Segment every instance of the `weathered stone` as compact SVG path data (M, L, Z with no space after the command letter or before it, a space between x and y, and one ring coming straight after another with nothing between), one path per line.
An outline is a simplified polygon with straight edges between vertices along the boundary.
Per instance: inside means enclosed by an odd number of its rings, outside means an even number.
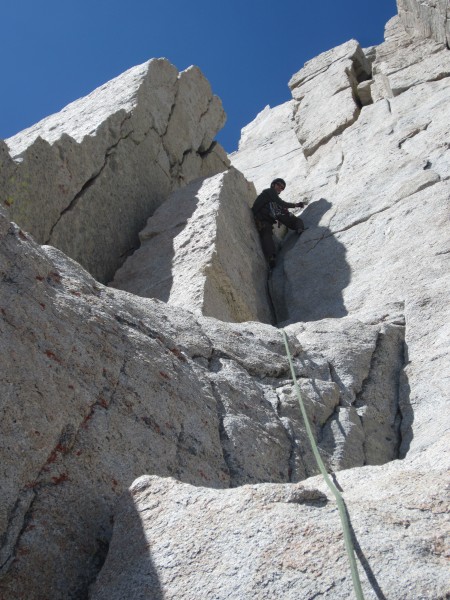
M306 156L313 155L317 148L352 124L357 118L361 107L355 99L357 94L356 90L358 83L371 77L371 66L360 46L354 39L342 45L326 52L307 62L303 68L291 78L289 83L294 99L298 101L296 108L296 133Z
M153 298L105 287L55 247L37 245L30 236L0 215L0 378L2 385L0 464L0 595L2 600L87 597L108 553L105 565L92 589L92 597L347 598L353 594L335 502L319 478L298 481L319 473L306 434L280 330L264 322L228 323ZM298 100L264 111L245 129L239 151L231 159L260 190L274 177L289 174L286 200L311 199L303 215L309 230L282 238L278 264L270 278L271 295L279 325L284 325L308 419L327 468L343 488L362 567L361 577L366 598L444 598L450 586L447 566L449 77L432 82L424 71L437 56L445 56L442 43L411 38L393 21L382 46L364 51L368 64L379 70L370 86L374 102L358 111L357 120L338 130L311 154L300 145L292 118ZM183 145L189 142L188 128L200 149L210 143L196 128L195 107L169 106L175 124L166 140L170 150L158 153L175 189L180 171L176 127ZM356 41L329 52L333 88L355 92L357 80L365 77L355 66L361 64ZM208 169L223 166L223 151L213 143L206 161L202 150L184 153L182 171L208 178ZM229 179L248 184L234 171L201 182L217 191L184 229L202 231L198 224L214 215L215 194ZM175 77L184 94L206 93L197 70ZM242 283L243 254L221 246L218 253ZM314 75L318 63L307 66L299 87L318 95L322 74ZM159 476L137 480L115 520L114 539L108 552L117 497L142 473ZM228 208L219 204L215 240L229 240ZM19 166L0 143L2 177L9 182ZM154 124L154 129L134 129L127 141L165 133L166 119ZM174 69L163 60L156 71L169 80ZM66 142L67 147L86 147L97 136ZM49 156L61 142L34 143ZM176 213L157 213L183 219L190 200L180 204ZM350 59L353 67L352 85L345 81L343 66ZM255 234L251 220L237 233L241 239ZM126 108L107 123L117 130ZM387 91L379 100L376 94L382 77ZM136 108L122 127L135 121Z
M79 597L89 580L96 574L109 538L110 517L115 497L140 473L153 470L199 484L202 480L219 487L228 484L229 476L220 445L218 412L208 384L200 379L193 363L190 367L179 343L192 338L195 348L209 347L189 313L182 315L186 325L166 328L167 306L140 298L139 304L127 293L105 289L53 248L45 253L16 228L5 226L2 218L1 348L2 411L1 459L2 469L0 516L2 539L1 561L3 578L0 583L1 597L52 598Z
M448 143L450 115L449 78L427 82L427 57L450 54L442 46L428 40L414 41L402 32L396 19L386 28L390 38L376 50L374 69L384 60L393 66L406 51L405 40L418 51L410 55L408 65L423 71L423 77L400 95L363 107L357 121L317 150L315 154L298 163L305 191L312 200L301 216L309 229L298 238L290 233L284 240L278 266L272 275L270 287L278 322L288 323L321 321L325 318L341 319L347 315L358 316L366 322L390 315L392 302L399 302L406 320L406 369L399 381L399 405L403 407L401 456L410 451L424 449L434 426L438 435L443 435L448 421L446 395L442 387L446 351L442 343L448 334L448 304L445 300L447 285L445 275L449 233L448 206L450 162ZM283 175L283 144L274 136L264 144L271 144L273 160L267 167ZM244 140L244 153L258 161L258 140L256 127L252 140ZM447 415L438 423L434 423L432 406ZM243 161L241 169L251 181L253 175ZM240 151L231 158L238 165ZM432 343L429 337L431 329L436 334Z
M371 79L358 84L357 89L357 93L358 97L361 102L362 106L367 106L373 102L371 91L371 87L374 81Z
M413 37L432 38L438 42L445 43L450 47L450 12L447 0L397 0L398 13L402 23L408 34Z
M157 59L135 67L32 127L6 140L15 163L9 161L7 170L2 169L0 184L3 205L9 207L10 217L42 243L51 243L81 263L100 281L108 281L129 252L137 246L138 236L148 217L174 189L200 176L207 176L226 169L212 139L224 123L225 118L219 98L212 95L209 85L198 68L192 67L181 73L165 59ZM210 149L215 155L209 159Z
M1 461L3 472L0 518L2 535L0 591L3 598L26 597L33 600L44 590L47 597L60 598L81 596L100 568L109 542L115 499L139 473L147 471L199 485L225 487L260 481L280 482L297 481L318 472L311 451L305 443L305 428L291 380L282 337L278 329L261 323L230 324L205 317L196 317L182 309L100 285L76 263L52 247L38 247L29 236L2 218L0 222L2 263L0 308L3 402ZM297 340L298 330L287 332L308 415L327 465L361 464L361 455L355 453L354 428L338 440L328 424L341 409L343 398L350 395L351 379L338 386L329 368L330 357L318 357L316 350L303 349ZM346 369L360 362L361 346L346 349ZM357 429L364 438L365 429L361 426ZM376 335L369 326L371 342ZM336 360L336 370L344 377Z
M317 477L302 485L256 485L221 491L194 487L169 479L142 477L136 480L122 500L116 519L111 547L104 567L91 592L91 600L98 600L146 597L172 599L209 598L256 599L278 598L289 599L321 597L346 600L354 595L347 556L344 547L338 513L333 497ZM337 478L342 488L351 520L361 583L365 598L444 598L450 586L450 579L446 563L449 529L446 513L447 498L441 484L442 470L426 471L395 463L386 467L342 472Z
M251 321L272 322L267 293L266 277L267 269L250 209L256 195L254 186L248 183L238 171L232 169L213 177L195 181L172 195L155 213L149 220L145 229L140 233L141 247L125 263L115 276L112 286L129 291L140 296L156 298L177 306L226 321Z
M406 414L407 406L400 406L399 389L402 380L405 361L404 335L405 329L401 313L396 315L397 310L402 311L403 307L394 305L390 307L392 314L387 324L386 317L379 322L365 323L349 316L338 319L324 319L290 326L288 331L295 332L310 360L328 365L331 379L339 389L339 407L322 429L320 436L320 444L334 469L338 470L360 464L382 464L398 457L401 437L402 408Z
M394 17L387 24L385 33L386 41L376 48L376 58L373 63L373 74L374 82L371 86L371 93L373 101L397 96L412 87L425 82L437 81L450 76L450 53L445 45L432 40L411 37L406 33L402 24L398 17Z
M230 160L235 167L244 173L254 184L258 193L270 186L271 181L277 177L281 177L289 182L285 195L293 202L304 192L304 180L308 167L300 144L293 128L295 102L291 101L272 109L267 106L253 121L243 129L238 150L230 155ZM281 167L283 169L282 173L278 172Z

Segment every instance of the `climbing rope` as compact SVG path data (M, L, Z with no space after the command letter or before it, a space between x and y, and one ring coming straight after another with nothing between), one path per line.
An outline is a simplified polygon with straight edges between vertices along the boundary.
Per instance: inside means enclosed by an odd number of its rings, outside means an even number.
M339 491L330 478L318 450L305 409L300 390L296 377L289 348L286 332L282 330L284 342L294 385L308 436L317 464L326 483L336 500L343 530L345 547L350 563L353 586L357 600L364 600L363 594L355 557L355 553L350 531L350 527L344 501Z

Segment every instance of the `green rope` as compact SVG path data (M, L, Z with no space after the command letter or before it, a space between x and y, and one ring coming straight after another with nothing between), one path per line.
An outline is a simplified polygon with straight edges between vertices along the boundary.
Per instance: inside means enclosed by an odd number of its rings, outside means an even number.
M322 474L327 485L336 499L344 535L344 540L345 546L350 563L351 572L354 590L357 600L364 600L362 589L355 558L355 554L350 532L350 528L344 501L339 491L330 478L318 450L305 409L300 390L296 377L288 344L286 332L282 330L286 352L288 358L293 381L306 429L317 464Z

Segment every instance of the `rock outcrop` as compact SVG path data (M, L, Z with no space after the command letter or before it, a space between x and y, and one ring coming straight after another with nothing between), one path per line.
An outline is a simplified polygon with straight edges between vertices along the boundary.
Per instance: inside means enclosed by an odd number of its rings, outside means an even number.
M199 177L204 177L224 170L228 162L225 153L213 139L226 120L220 100L212 94L209 84L198 68L192 67L180 73L166 59L155 59L135 67L32 127L7 140L0 148L1 173L0 177L1 203L8 208L10 217L42 243L56 246L81 264L101 282L109 281L128 254L138 246L138 233L144 226L148 217L169 195L171 191Z
M308 62L298 73L291 78L289 85L296 103L296 133L306 158L311 155L322 145L355 122L360 112L360 106L357 95L358 84L370 78L371 69L369 61L356 41L352 40L342 45L322 54Z
M194 487L169 479L142 477L135 482L123 499L117 517L110 551L104 568L91 594L92 600L119 600L125 598L206 599L245 598L259 600L273 598L293 599L321 597L339 600L347 600L354 597L335 504L319 478L309 479L306 484L245 486L237 489L221 491ZM449 532L445 513L447 499L441 483L444 472L435 470L410 473L406 465L400 474L396 468L345 471L337 476L343 488L357 542L357 553L364 576L362 585L365 598L420 599L447 598L449 580L445 558L445 537ZM429 527L433 513L433 528Z
M400 15L388 23L384 44L364 50L353 40L314 59L292 78L293 99L278 108L267 108L244 130L239 151L230 157L233 169L212 139L224 115L197 68L179 74L167 61L155 60L133 69L62 113L0 145L2 198L9 214L0 211L1 490L0 505L0 599L5 600L136 598L349 598L353 592L335 502L320 477L305 431L279 326L286 331L295 369L319 451L342 491L350 517L365 598L443 599L450 593L448 527L448 285L450 77L446 73L449 51L443 41L410 29L400 2ZM310 201L302 216L309 229L299 237L279 231L279 259L267 285L278 326L269 325L266 272L248 207L253 197L279 175L287 179L286 199ZM126 222L110 197L130 197L140 217ZM114 220L99 253L92 232L103 215ZM135 248L141 230L141 246L116 274L114 286L104 287L124 261L129 238ZM441 4L427 3L437 16ZM67 236L68 248L55 248ZM107 104L113 88L117 102ZM329 109L340 98L337 113Z
M225 321L237 322L250 321L271 322L272 318L267 291L267 268L260 247L259 239L250 208L256 196L255 188L235 168L214 177L198 180L175 192L150 218L145 228L140 234L140 247L116 273L112 286L131 292L140 296L156 298L177 306Z
M5 475L0 515L3 534L0 589L3 598L40 598L41 589L48 598L82 597L103 562L111 534L111 519L117 498L142 472L170 476L191 484L219 488L264 482L297 482L317 472L298 406L279 329L260 323L231 324L193 314L183 309L102 286L78 265L54 247L37 245L26 233L1 218L2 292L0 307L3 396L2 461ZM350 318L324 324L315 332L299 324L287 329L307 409L326 463L334 469L389 461L399 456L401 416L396 391L402 372L402 322L387 324L385 316L376 323L363 323ZM380 335L391 352L380 358Z
M411 36L416 37L432 38L438 42L445 43L450 48L450 15L449 6L447 0L397 0L399 16L405 29Z
M444 435L447 419L436 425L433 410L447 411L447 395L442 393L447 325L450 315L446 300L447 286L449 224L448 199L450 191L450 153L448 145L448 125L450 117L450 78L429 78L429 58L445 65L450 59L450 51L433 41L410 38L396 16L387 25L385 43L370 51L375 88L381 72L387 81L385 88L391 91L373 103L362 107L356 120L327 140L311 155L309 142L302 158L302 135L297 148L293 142L288 167L291 172L296 162L298 166L293 192L312 200L301 215L309 229L299 238L291 235L286 237L271 284L272 298L279 323L315 322L349 315L370 320L370 314L391 314L392 302L400 306L406 328L406 385L401 387L409 398L400 402L413 405L417 423L412 445L423 448L436 426ZM258 187L262 185L261 172L248 164L250 155L254 165L258 163L259 133L268 121L270 131L273 122L283 110L295 116L295 120L286 119L280 144L276 137L262 143L271 147L270 163L263 147L262 158L266 171L277 167L281 176L287 138L291 140L302 117L303 103L301 99L264 112L247 129L240 149L230 160ZM339 66L340 60L332 61L328 57L346 55L348 44L310 61L291 81L291 85L322 73L326 60ZM334 117L323 112L321 129L328 131L334 128ZM401 72L396 66L407 51L410 61ZM434 343L426 344L425 338L434 335ZM419 383L425 377L426 387Z

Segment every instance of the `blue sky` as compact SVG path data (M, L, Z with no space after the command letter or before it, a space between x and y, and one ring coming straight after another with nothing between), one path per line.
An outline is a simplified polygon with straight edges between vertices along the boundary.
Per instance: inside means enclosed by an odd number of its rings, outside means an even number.
M217 138L229 153L237 148L241 128L250 122L266 105L275 106L289 100L288 80L307 60L354 37L364 47L382 43L385 23L397 12L395 0L229 0L222 2L211 0L40 0L2 0L0 23L3 50L0 54L0 69L3 85L0 109L0 138L6 138L31 125L135 65L154 57L167 57L180 71L193 64L198 65L210 82L213 90L222 100L228 119Z

